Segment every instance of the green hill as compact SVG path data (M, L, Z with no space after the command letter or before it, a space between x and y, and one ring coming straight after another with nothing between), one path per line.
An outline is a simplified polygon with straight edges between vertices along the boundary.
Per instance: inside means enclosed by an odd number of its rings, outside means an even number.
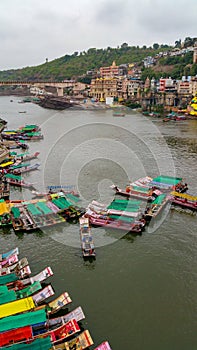
M98 69L102 66L110 66L114 60L117 65L128 63L138 63L140 64L143 59L148 56L153 56L160 51L171 48L164 44L164 48L159 48L156 50L152 48L129 47L126 43L119 48L111 48L101 49L91 48L85 52L76 52L71 55L66 55L50 62L47 62L41 65L33 67L26 67L22 69L0 71L0 80L18 80L25 81L46 80L61 81L65 79L69 79L85 75L88 70Z
M142 61L147 56L154 56L159 52L172 50L172 47L165 45L161 45L155 44L151 47L147 48L146 46L141 47L129 46L126 42L120 46L122 47L113 48L109 47L105 49L90 48L89 50L78 53L77 51L71 55L67 55L46 63L36 66L12 70L0 71L0 80L3 81L7 80L28 81L41 81L45 80L60 81L68 79L76 78L87 83L91 81L91 76L86 76L86 71L97 70L102 66L110 66L114 60L117 65L131 63L137 63L142 70L142 78L144 81L147 76L151 77L153 76L157 78L161 76L165 77L170 75L174 78L179 78L183 75L197 75L197 65L192 65L192 51L183 56L167 57L158 59L156 65L149 69L144 69Z

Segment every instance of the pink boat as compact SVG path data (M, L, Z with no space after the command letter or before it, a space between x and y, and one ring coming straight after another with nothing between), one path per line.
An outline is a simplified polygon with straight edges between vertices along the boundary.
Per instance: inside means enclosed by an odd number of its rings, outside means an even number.
M120 220L105 219L99 218L89 217L90 222L92 225L115 229L122 230L129 232L141 233L144 223L140 222L130 223L124 222Z
M104 342L94 349L95 350L112 350L108 342L106 341Z

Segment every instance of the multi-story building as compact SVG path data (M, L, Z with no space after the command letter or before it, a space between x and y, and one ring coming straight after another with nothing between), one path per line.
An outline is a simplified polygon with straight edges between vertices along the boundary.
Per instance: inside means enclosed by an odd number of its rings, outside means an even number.
M178 81L177 88L177 90L178 94L183 95L189 95L190 91L190 85L189 81Z
M126 78L122 77L116 78L117 77L109 78L111 77L106 77L104 78L100 78L92 79L90 87L90 96L96 98L100 100L102 99L106 99L106 97L111 97L121 99L126 99L127 97L128 81Z
M170 92L175 90L176 89L176 85L174 80L170 77L171 78L160 78L159 83L159 92Z
M117 97L117 79L115 78L109 78L105 77L107 78L100 78L92 79L90 87L90 96L96 98L100 100L102 99L106 99L106 97Z
M195 96L197 92L197 76L195 77L191 77L191 79L189 83L189 93L193 96Z
M113 61L112 65L108 67L101 67L100 70L100 75L102 78L109 77L115 77L119 76L119 66L116 65L115 61Z
M129 79L128 88L128 97L138 97L140 89L141 89L142 85L142 81L135 79L131 79L130 81Z

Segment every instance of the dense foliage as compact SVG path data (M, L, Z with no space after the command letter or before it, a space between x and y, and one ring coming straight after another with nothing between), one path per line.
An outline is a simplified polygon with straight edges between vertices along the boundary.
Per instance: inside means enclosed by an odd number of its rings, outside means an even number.
M97 70L102 66L110 66L114 60L117 65L131 63L140 63L146 56L153 56L160 51L170 49L166 44L156 50L151 47L147 48L145 45L141 48L133 46L129 46L125 43L120 46L122 47L113 48L109 47L105 49L101 49L91 48L87 51L79 52L81 53L76 52L71 55L66 55L62 57L35 67L26 67L22 69L2 71L0 71L0 80L19 80L24 81L47 80L60 81L86 75L86 71Z
M92 77L91 73L93 70L95 75L101 66L110 66L114 60L117 65L124 64L129 64L136 63L142 70L142 79L145 80L147 76L151 78L153 77L157 78L170 76L174 78L179 78L183 75L197 75L197 65L192 63L192 51L182 56L170 56L157 60L157 64L151 68L147 69L143 68L143 59L148 56L154 57L157 53L164 51L169 51L173 48L164 44L160 45L154 42L153 47L130 46L126 43L123 43L120 47L114 48L109 47L102 49L91 48L85 51L79 53L75 52L71 55L66 55L50 62L46 62L38 66L31 67L27 67L20 69L0 71L0 80L35 81L59 81L76 78L81 82L90 83ZM186 47L190 44L194 44L195 38L186 38L183 45ZM179 47L182 41L178 39L175 43L175 47Z

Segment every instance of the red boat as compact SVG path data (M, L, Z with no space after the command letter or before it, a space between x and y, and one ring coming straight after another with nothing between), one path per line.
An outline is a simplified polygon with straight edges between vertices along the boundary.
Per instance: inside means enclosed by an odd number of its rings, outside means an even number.
M172 199L171 197L172 204L174 204L182 207L183 208L194 210L196 211L197 209L197 196L193 196L185 193L181 193L173 191L174 192L171 192Z
M73 319L68 322L55 330L47 331L46 325L40 330L40 334L33 334L39 332L38 330L34 330L34 326L27 326L12 330L7 331L0 334L0 345L1 347L15 344L15 343L31 341L35 340L37 338L50 336L53 344L56 344L63 341L67 338L70 337L80 331L80 328L77 323L75 319Z

